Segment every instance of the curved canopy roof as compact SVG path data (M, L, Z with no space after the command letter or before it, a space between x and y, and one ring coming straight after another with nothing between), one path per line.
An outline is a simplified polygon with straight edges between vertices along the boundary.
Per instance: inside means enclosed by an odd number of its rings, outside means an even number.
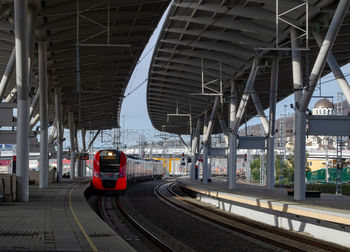
M166 0L120 0L116 1L86 0L75 1L69 0L47 0L31 2L35 10L34 14L36 22L36 40L43 40L48 42L48 64L50 116L49 120L53 122L55 116L54 109L54 95L53 88L57 87L61 88L65 114L69 111L73 111L75 120L79 128L92 129L105 129L118 127L121 104L126 86L134 68L144 48L170 1ZM14 46L13 19L14 19L13 2L1 2L0 13L2 17L0 24L0 71L4 71ZM37 65L38 59L36 48L34 59L34 74L32 80L32 87L38 87ZM79 58L81 85L80 93L77 82L77 43L81 44L79 48ZM4 97L8 96L15 86L15 75L13 75ZM34 115L38 112L40 106L35 106ZM33 100L35 91L31 93Z
M276 47L276 1L266 0L234 0L228 1L206 0L180 0L173 3L170 10L157 44L151 63L147 93L148 110L153 126L159 130L176 133L189 134L190 130L189 116L185 114L191 114L193 128L198 118L203 116L204 111L212 107L215 96L209 95L218 92L223 94L221 114L226 121L228 117L227 104L230 91L230 83L233 79L239 86L239 98L242 94L255 56L262 59L255 86L255 90L264 108L268 108L269 100L271 55L278 52L267 49ZM286 22L279 20L278 29L278 42L280 46L290 47L290 23L306 30L306 14L305 1L299 0L279 0L278 10L280 14L286 12L282 17ZM332 19L338 1L328 0L309 0L309 10L308 15L309 29L316 30L324 36ZM280 100L293 92L291 54L290 50L280 50L278 100ZM345 42L349 40L349 17L347 14L332 51L339 64L343 65L349 61L349 53ZM309 72L312 67L319 49L309 32L309 45L310 51L302 51L302 57L305 73ZM257 114L251 100L247 108L247 119ZM305 37L299 48L306 48ZM323 74L330 72L327 65ZM183 116L173 116L168 114L183 114ZM216 126L214 134L220 130ZM220 86L220 80L222 84L222 92Z

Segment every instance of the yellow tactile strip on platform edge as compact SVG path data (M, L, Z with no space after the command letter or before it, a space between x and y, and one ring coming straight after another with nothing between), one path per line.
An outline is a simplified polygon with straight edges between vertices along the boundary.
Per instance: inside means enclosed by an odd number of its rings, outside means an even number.
M350 210L349 213L349 217L344 217L331 214L327 213L316 212L304 209L296 209L298 208L302 208L301 206L297 206L287 203L283 204L282 206L270 201L269 203L264 202L265 200L256 201L258 199L251 199L247 196L230 195L226 193L216 191L204 190L187 185L181 183L181 185L189 190L205 195L211 196L216 198L228 200L254 206L272 210L283 212L285 213L298 215L312 218L341 224L350 225ZM324 211L322 210L316 210L319 211Z

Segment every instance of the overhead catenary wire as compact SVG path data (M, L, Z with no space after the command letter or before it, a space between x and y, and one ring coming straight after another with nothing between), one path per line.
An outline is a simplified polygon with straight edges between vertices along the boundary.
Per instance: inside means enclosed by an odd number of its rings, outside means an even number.
M144 84L148 81L148 78L147 78L142 82L137 86L137 87L132 90L126 95L125 94L124 99L131 95L133 93Z

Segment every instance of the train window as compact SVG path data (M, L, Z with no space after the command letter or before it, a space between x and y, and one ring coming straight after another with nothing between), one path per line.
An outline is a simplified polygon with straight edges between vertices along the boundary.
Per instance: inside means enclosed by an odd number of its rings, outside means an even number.
M120 164L120 153L117 151L107 150L103 150L105 151L101 151L100 156L100 172L119 172Z

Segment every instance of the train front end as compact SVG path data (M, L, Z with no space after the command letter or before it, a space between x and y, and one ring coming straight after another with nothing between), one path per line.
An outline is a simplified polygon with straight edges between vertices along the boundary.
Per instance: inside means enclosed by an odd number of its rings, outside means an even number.
M126 169L126 157L124 153L118 150L99 150L95 155L93 163L93 176L92 183L94 188L100 190L104 190L108 191L115 190L125 190L127 186Z

